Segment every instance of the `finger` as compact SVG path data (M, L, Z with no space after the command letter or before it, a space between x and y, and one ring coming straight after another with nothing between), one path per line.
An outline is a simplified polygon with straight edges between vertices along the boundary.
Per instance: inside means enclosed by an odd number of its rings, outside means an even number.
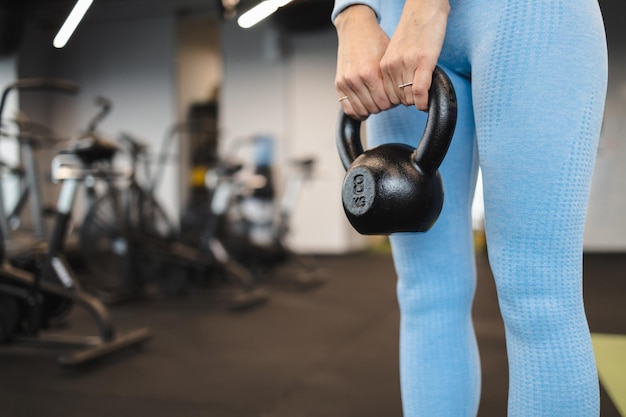
M364 121L367 117L364 117L360 115L355 111L351 101L349 97L340 101L344 113L352 118L360 121ZM346 97L348 96L344 96L341 98Z
M374 94L376 87L376 81L370 82L366 79L348 80L349 89L355 94L358 99L357 102L352 103L359 111L363 109L362 116L379 113L381 109Z
M399 94L397 81L394 78L390 72L383 72L383 86L387 97L391 105L394 106L402 103L401 97Z
M398 87L402 82L402 72L400 64L399 64L384 57L381 61L380 66L385 92L390 102L394 106L400 104L404 104L405 98L403 92Z
M413 85L411 86L410 93L412 96L412 102L419 110L426 111L428 110L428 106L429 90L431 86L434 67L428 67L424 66L417 69L414 74Z
M369 112L366 107L363 103L359 95L354 91L345 87L342 89L337 88L339 95L339 101L345 113L349 116L357 120L363 121L369 116ZM345 90L345 94L341 92Z
M385 93L392 107L393 106L403 103L402 102L398 94L398 90L396 85L393 81L389 80L386 80L384 84Z
M336 81L336 89L343 109L346 114L351 117L360 120L364 120L369 114L365 105L363 104L358 92L352 88L345 78L343 78Z
M370 114L377 113L380 111L372 99L371 95L367 89L360 89L355 91L353 89L348 95L349 101L354 111L356 116L359 120L363 120L367 118Z
M375 86L370 87L370 93L375 103L379 110L379 111L383 111L388 109L394 106L394 105L387 94L384 83L378 82Z
M410 106L414 105L414 99L412 91L412 87L414 83L414 71L403 75L403 79L406 80L405 82L400 84L398 87L403 98L403 102L406 106Z
M401 98L402 103L406 106L411 106L414 104L413 97L411 91L412 86L414 77L413 76L413 71L404 71L401 78L402 82L400 82L396 88Z
M369 81L366 79L355 77L350 78L346 77L343 81L339 83L338 91L346 91L346 95L350 101L351 106L356 116L360 119L365 119L371 114L376 114L393 106L387 96L379 73L375 80Z

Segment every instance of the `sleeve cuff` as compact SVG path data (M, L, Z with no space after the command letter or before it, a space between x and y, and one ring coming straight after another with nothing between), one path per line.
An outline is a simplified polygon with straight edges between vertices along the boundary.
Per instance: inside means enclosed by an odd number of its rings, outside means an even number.
M379 23L380 23L380 15L379 11L380 7L380 2L383 0L335 0L334 6L331 17L333 23L338 14L348 7L354 5L358 4L367 6L371 8L374 12Z

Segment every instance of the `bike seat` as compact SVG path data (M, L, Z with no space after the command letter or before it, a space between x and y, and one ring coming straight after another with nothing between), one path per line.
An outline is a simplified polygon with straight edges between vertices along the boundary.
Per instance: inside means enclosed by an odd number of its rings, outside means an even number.
M118 147L114 144L108 141L99 138L88 137L81 139L69 149L59 152L63 154L71 154L77 156L83 163L88 165L100 161L111 161L118 150Z

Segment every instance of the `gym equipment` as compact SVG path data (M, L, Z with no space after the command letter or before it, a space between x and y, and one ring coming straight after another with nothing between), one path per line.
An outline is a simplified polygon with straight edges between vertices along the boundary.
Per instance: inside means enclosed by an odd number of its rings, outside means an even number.
M109 157L89 162L90 170L86 171L87 175L83 180L86 200L86 206L85 211L89 210L97 200L100 195L104 194L110 188L114 186L113 182L117 176L109 175L99 175L105 172L113 172L112 165L115 151ZM92 141L106 143L111 143L110 139L101 133L98 129L99 124L107 117L111 110L112 104L108 98L101 96L96 96L95 103L99 108L98 112L89 120L86 130L78 134L76 140L85 142ZM99 173L97 177L90 175L89 172L94 172Z
M307 158L289 161L285 166L284 176L286 180L281 190L275 186L272 165L273 138L263 136L255 136L235 141L230 151L218 161L215 169L207 171L206 185L213 202L210 215L218 219L218 225L214 231L233 257L252 272L258 281L280 279L280 283L303 289L315 288L325 282L320 269L312 258L293 253L285 242L289 231L290 221L302 186L314 175L315 159ZM236 154L245 154L252 149L253 156L246 158L247 163L238 164Z
M39 239L45 238L47 233L45 227L39 177L34 150L41 147L55 145L62 140L53 136L47 128L22 118L14 121L18 130L15 134L7 130L7 121L3 117L7 99L10 93L16 90L22 92L50 92L74 95L78 93L79 87L76 83L67 80L34 78L18 80L6 86L3 91L0 100L0 118L2 129L0 136L17 139L20 149L22 166L11 166L5 162L0 163L9 173L19 179L19 195L14 206L6 211L3 191L0 187L0 225L5 239L11 239L11 231L16 229L20 223L20 215L27 202L29 202L34 230L34 236Z
M0 342L20 342L71 349L69 353L61 355L58 359L60 366L74 367L91 362L130 347L141 345L153 336L148 328L140 328L124 334L117 333L107 310L99 300L83 291L63 256L63 246L67 236L73 205L83 173L76 173L61 161L71 157L85 163L110 156L115 149L107 144L98 142L86 143L79 142L71 149L58 155L52 162L52 178L62 183L57 205L54 226L45 252L33 254L33 260L28 270L17 268L1 257L0 262ZM65 317L73 306L83 307L91 316L99 329L99 336L81 336L50 332L51 322ZM4 238L0 242L0 254L4 254Z
M213 239L207 248L200 248L181 242L172 223L153 194L156 184L146 166L146 181L150 186L143 186L136 177L140 161L146 162L147 147L129 134L121 134L120 140L129 152L131 167L126 184L108 187L105 193L96 199L87 212L80 229L81 248L91 273L85 277L85 284L107 303L126 302L141 296L150 284L156 284L165 295L185 295L196 276L210 277L218 271L238 284L237 290L229 292L222 301L232 310L248 308L265 302L268 298L264 290L256 285L250 273L234 261L217 239ZM157 169L155 175L162 173Z
M428 117L423 135L416 148L400 143L387 143L364 151L360 138L360 122L350 118L341 111L337 134L337 145L341 161L347 172L342 189L342 200L345 213L352 226L361 234L370 235L380 234L386 235L398 232L424 232L430 229L437 219L443 206L444 194L443 185L438 169L444 158L450 145L456 124L457 104L454 88L449 78L441 68L436 67L429 95L429 106Z

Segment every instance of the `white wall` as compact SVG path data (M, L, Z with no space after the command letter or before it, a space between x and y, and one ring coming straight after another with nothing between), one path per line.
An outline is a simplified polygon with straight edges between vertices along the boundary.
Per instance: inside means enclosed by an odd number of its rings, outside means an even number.
M585 251L622 251L626 250L626 181L626 119L623 115L626 111L626 63L615 60L610 63L609 86L603 125L593 178L585 236Z
M593 178L585 236L585 248L587 252L598 251L621 252L626 251L626 183L626 36L626 28L623 23L623 17L626 12L626 3L620 0L601 0L600 4L604 17L609 53L609 81L603 125Z
M286 71L279 33L267 25L262 23L248 30L244 30L238 27L234 21L224 22L222 29L222 51L224 78L221 92L220 109L220 146L227 148L232 141L258 134L269 134L281 143L286 135L285 103L286 95L285 75ZM282 146L277 157L281 158Z
M367 241L352 229L345 217L341 201L341 186L345 171L339 160L335 142L335 129L339 108L334 84L337 40L333 29L326 31L291 36L288 40L288 47L291 52L287 60L287 115L288 137L286 141L293 156L313 156L317 161L316 176L303 190L294 218L293 227L292 246L303 251L324 252L341 252L362 247Z
M279 163L300 156L314 156L318 162L318 176L302 193L295 215L291 242L296 250L335 253L362 246L365 241L351 230L341 209L338 190L344 174L337 158L334 142L335 119L339 107L333 87L336 39L332 30L283 37L266 22L245 31L229 20L220 27L223 77L220 107L220 133L223 146L237 138L268 133L278 141L276 157ZM86 20L64 51L53 50L50 45L53 34L31 29L26 38L27 49L20 61L20 74L29 76L50 75L74 79L82 84L83 89L73 108L70 103L60 112L45 116L55 119L57 129L73 132L83 126L95 110L92 99L99 94L107 95L115 104L112 115L102 126L103 130L114 134L123 129L136 134L154 144L158 143L169 126L177 120L179 104L176 77L177 37L176 14L172 11L144 15L138 11L133 17L118 18L116 12L99 19ZM623 7L616 0L603 0L610 45L610 82L605 121L593 183L585 241L585 250L626 250L626 221L622 220L626 202L623 180L626 176L623 115L626 110L626 64L622 58L625 37L618 16L623 15L610 8ZM171 214L177 215L181 202L177 168L172 166L160 191ZM45 102L30 103L31 110L38 104L43 112Z
M0 89L3 89L17 78L17 66L15 57L5 57L0 59ZM3 138L0 142L0 151L2 155L2 160L11 163L17 162L17 147L15 143ZM4 109L2 117L6 118L10 118L18 107L18 94L11 92L7 98L7 102Z
M275 29L263 23L245 31L230 22L223 27L224 80L220 113L221 138L226 146L232 140L257 134L271 134L277 141L276 157L279 163L302 157L314 157L317 163L316 176L302 189L291 226L290 246L298 252L339 253L363 246L365 240L352 231L341 208L340 187L344 175L335 146L335 125L339 108L333 86L335 70L336 36L332 31L282 37ZM278 169L278 176L288 174Z
M20 66L22 76L49 76L74 80L81 85L80 94L69 105L65 97L63 106L51 106L52 112L49 117L55 130L63 134L75 134L86 127L88 122L98 109L94 103L97 96L103 95L113 101L112 112L100 126L100 130L115 141L117 133L124 131L131 133L156 149L166 131L177 119L177 106L175 98L175 18L173 14L129 19L124 18L86 21L64 49L52 50L50 34L30 27L24 50L24 61ZM179 208L177 167L173 164L166 167L166 172L159 194L166 209L172 216L177 215ZM28 113L38 113L35 99L27 109ZM46 62L42 63L40 56L47 56Z
M51 106L41 100L31 100L29 111L51 121L58 132L74 133L85 125L96 109L92 101L98 95L104 95L114 102L113 112L101 125L102 131L113 135L122 130L137 134L151 144L158 144L167 128L178 119L184 102L202 98L213 83L213 76L222 77L220 112L220 138L222 147L227 147L234 140L259 134L269 134L277 140L276 159L279 163L297 157L316 157L318 168L316 178L303 189L292 224L291 244L297 250L306 252L335 253L362 247L364 240L351 229L341 208L339 187L344 174L337 156L334 143L335 124L338 107L333 87L335 64L336 37L333 31L286 37L266 22L248 30L241 29L232 21L223 23L221 36L222 68L216 67L204 48L194 54L193 46L181 41L187 34L177 23L174 14L130 19L109 17L84 22L66 48L59 51L49 47L51 34L29 28L21 73L30 76L44 75L72 79L82 84L81 92L73 104L65 102L63 106ZM176 217L181 207L178 173L171 167L160 192L171 214ZM185 77L201 81L195 89L189 89ZM188 61L184 66L177 65L174 57ZM280 166L276 175L281 176Z
M0 88L2 89L16 79L17 71L16 59L13 57L8 57L4 58L0 58ZM17 164L19 152L18 147L16 142L1 138L0 141L0 159L4 162L10 164ZM5 205L5 209L12 207L17 197L16 181L12 181L10 177L1 179L0 186L2 186L3 198ZM6 118L12 116L18 107L18 95L14 93L10 93L2 116Z

